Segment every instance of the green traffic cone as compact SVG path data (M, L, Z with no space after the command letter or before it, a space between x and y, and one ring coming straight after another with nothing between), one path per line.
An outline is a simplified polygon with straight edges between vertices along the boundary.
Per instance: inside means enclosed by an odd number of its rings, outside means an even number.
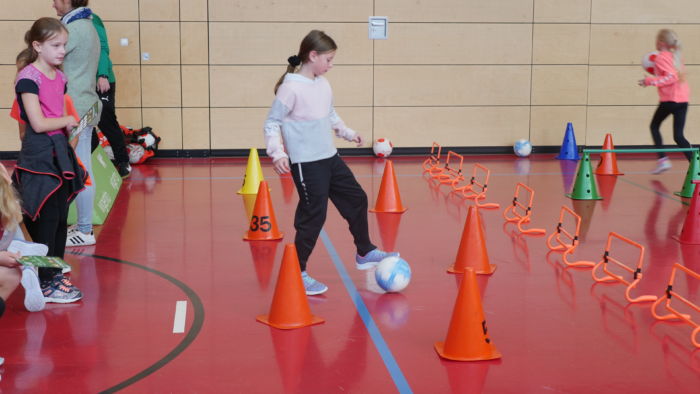
M603 198L598 193L595 181L592 176L593 172L590 160L589 153L584 153L583 158L580 163L572 193L565 195L570 198L577 200L599 200Z
M700 153L697 149L693 153L693 157L689 164L689 166L684 182L681 192L676 192L673 194L686 198L692 198L695 186L692 182L694 180L700 179Z

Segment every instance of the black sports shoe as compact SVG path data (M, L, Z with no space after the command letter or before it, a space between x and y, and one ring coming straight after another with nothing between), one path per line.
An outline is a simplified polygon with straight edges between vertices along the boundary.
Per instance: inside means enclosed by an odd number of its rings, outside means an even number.
M116 168L119 174L122 178L126 178L129 177L131 171L131 167L129 163L127 162L121 162L116 165Z

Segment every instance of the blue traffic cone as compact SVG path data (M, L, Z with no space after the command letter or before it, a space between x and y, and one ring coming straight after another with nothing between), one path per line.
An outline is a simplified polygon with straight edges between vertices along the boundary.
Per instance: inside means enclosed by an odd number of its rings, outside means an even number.
M562 160L580 160L576 143L573 126L571 122L568 122L563 142L560 151L559 155L554 158Z

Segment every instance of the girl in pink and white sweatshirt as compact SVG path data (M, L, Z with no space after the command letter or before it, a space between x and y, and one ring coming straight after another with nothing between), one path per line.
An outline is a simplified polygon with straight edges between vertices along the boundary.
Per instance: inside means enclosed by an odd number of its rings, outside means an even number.
M296 230L295 243L306 295L319 295L329 290L325 284L309 276L306 271L307 261L316 243L325 222L329 199L334 204L349 226L357 252L355 259L357 269L365 270L377 265L380 261L389 256L398 256L398 253L387 253L374 246L369 237L367 213L368 201L366 194L348 167L338 154L334 144L332 130L336 135L361 146L363 140L359 134L345 125L334 109L332 91L330 85L323 75L333 67L333 60L337 47L331 37L318 30L312 30L301 42L298 54L289 58L287 71L280 79L275 87L276 97L270 109L264 127L267 154L272 158L275 171L279 174L291 172L299 195L299 202L296 210L294 224Z
M684 128L688 106L690 90L685 77L685 69L681 57L681 46L677 35L673 30L663 29L658 32L656 40L656 47L659 52L656 58L653 77L648 77L639 81L639 86L657 86L660 102L650 124L651 132L655 147L659 149L663 147L662 138L660 132L660 125L669 115L673 114L673 132L674 140L680 148L692 148L691 144L684 138ZM671 168L671 163L664 152L658 152L658 161L653 173L658 174ZM693 158L690 151L684 152L689 161Z

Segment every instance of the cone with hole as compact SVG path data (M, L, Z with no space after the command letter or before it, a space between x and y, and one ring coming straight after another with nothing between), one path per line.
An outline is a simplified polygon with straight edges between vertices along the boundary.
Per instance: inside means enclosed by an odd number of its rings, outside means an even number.
M583 158L580 162L574 186L572 193L565 195L569 198L579 200L597 200L602 199L597 190L595 179L592 177L593 173L590 161L590 156L588 153L584 153Z
M273 240L277 240L283 238L283 234L279 231L271 200L269 191L266 180L259 183L259 189L250 221L249 228L243 239L248 241Z
M264 177L262 171L257 149L251 147L248 160L246 172L244 178L242 188L236 193L241 194L255 194L258 192L258 188L261 181L264 181Z
M380 187L378 196L374 208L370 209L370 212L399 213L405 212L407 208L403 207L397 182L393 167L393 164L391 160L387 160L385 166Z
M682 189L680 192L673 193L681 197L688 198L693 197L693 193L695 189L695 185L692 181L700 179L700 151L694 151L693 156L689 164L689 168L688 168Z
M580 160L572 123L568 121L566 129L565 134L559 155L554 158L564 160Z
M299 262L295 245L291 243L286 244L282 261L269 314L257 316L256 320L260 322L279 329L293 329L323 323L324 319L311 314L310 308L303 284Z
M464 273L467 268L472 268L478 274L483 274L490 275L495 271L496 266L489 263L489 259L486 247L483 226L476 206L470 205L468 211L467 216L460 243L456 259L453 265L446 270L450 273Z
M448 331L447 336L444 342L436 342L434 346L440 357L451 360L462 361L475 361L496 359L502 356L496 348L489 337L482 307L476 275L473 269L468 267L458 293Z
M693 244L695 245L700 244L700 191L696 186L686 217L686 218L679 237L673 237L683 244ZM693 187L700 183L700 180L693 181Z
M595 172L596 175L624 175L619 170L617 166L616 157L616 152L605 152L601 153L601 157ZM605 137L604 142L602 149L606 150L610 150L614 149L611 133L607 133Z

